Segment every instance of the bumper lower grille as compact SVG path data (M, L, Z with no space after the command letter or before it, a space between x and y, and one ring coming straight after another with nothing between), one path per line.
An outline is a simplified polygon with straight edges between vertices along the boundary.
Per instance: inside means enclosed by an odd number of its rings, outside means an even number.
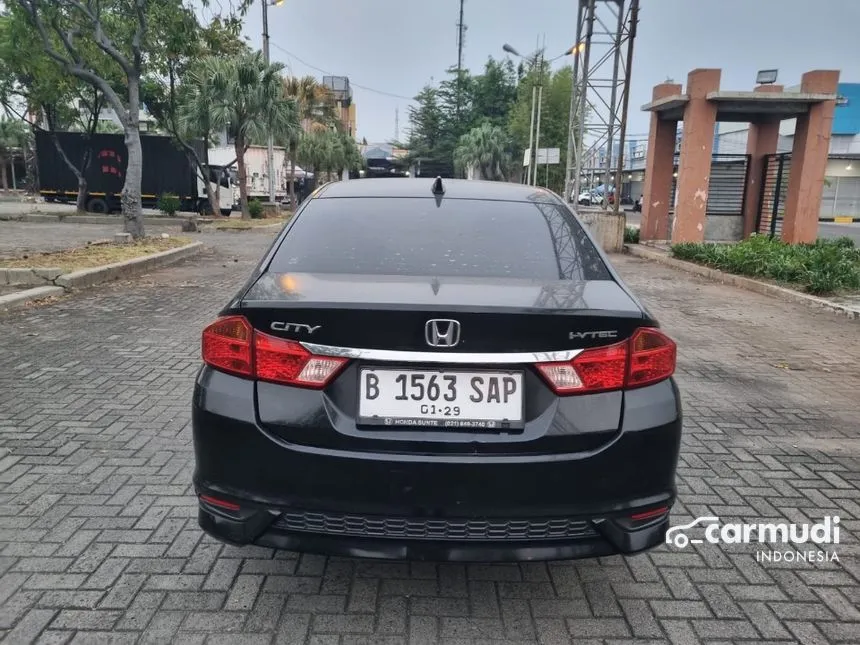
M274 524L273 528L290 531L372 538L387 538L468 541L504 541L582 539L598 536L590 522L563 518L495 519L452 519L395 517L304 511L289 511L282 514Z

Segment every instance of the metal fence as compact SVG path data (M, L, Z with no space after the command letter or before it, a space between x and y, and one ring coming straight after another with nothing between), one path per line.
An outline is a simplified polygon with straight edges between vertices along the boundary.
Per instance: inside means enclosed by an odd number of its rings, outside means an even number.
M750 156L746 154L728 154L718 153L712 155L711 171L709 183L706 216L742 216L745 208L745 189L748 178ZM675 214L676 193L679 170L679 154L676 154L670 201L670 220L674 220Z
M772 236L781 236L783 221L785 200L787 194L791 164L791 153L786 153L766 155L763 167L756 230L759 234L764 234Z

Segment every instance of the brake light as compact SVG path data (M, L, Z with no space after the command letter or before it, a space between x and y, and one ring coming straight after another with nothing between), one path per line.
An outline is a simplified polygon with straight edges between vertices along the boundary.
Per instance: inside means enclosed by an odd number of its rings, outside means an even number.
M251 376L253 372L252 344L253 330L251 326L243 316L229 316L217 320L205 328L202 335L202 355L204 362L218 369L231 373L243 376Z
M676 358L676 346L674 342L655 328L640 328L626 341L612 345L585 350L569 362L538 363L536 366L556 394L594 393L645 386L666 379L674 373Z
M631 352L627 383L627 387L639 387L657 382L666 379L674 373L676 362L676 344L669 338L654 328L639 328L630 339Z
M217 369L234 374L266 381L313 388L321 388L328 384L347 362L346 358L316 356L294 341L279 338L256 331L243 316L228 316L217 320L204 329L202 341L202 354L204 362Z
M256 364L256 377L260 380L311 387L322 387L330 381L347 361L348 359L336 357L322 357L316 356L307 350L299 343L256 332L254 336L254 345Z

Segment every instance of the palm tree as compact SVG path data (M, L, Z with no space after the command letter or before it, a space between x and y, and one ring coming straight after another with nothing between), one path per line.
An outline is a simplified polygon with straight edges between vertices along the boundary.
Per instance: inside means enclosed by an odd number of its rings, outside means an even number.
M197 81L208 83L209 110L203 110L208 117L210 126L213 131L224 128L233 136L237 162L242 218L250 218L247 194L247 176L244 155L248 143L253 140L265 140L270 132L275 139L286 140L295 136L300 127L296 103L285 94L281 72L284 67L281 63L266 64L260 52L240 54L229 58L217 58L203 61L205 78Z
M461 173L469 175L473 171L477 173L479 179L497 180L506 181L506 171L510 163L510 158L507 151L509 139L501 127L485 122L480 126L473 129L461 137L455 152L455 163Z
M296 157L305 169L310 169L314 174L315 178L319 178L321 173L329 171L335 162L335 157L337 153L335 143L329 130L316 130L303 134L299 139L296 149Z
M336 123L335 104L330 90L325 86L321 84L312 75L302 77L289 77L284 80L284 89L287 96L293 99L296 103L300 121L304 131L309 132L327 129ZM297 150L302 133L298 132L295 136L288 138L286 143L289 150L290 171L289 192L292 210L297 207L294 185L295 179L295 162L297 154Z

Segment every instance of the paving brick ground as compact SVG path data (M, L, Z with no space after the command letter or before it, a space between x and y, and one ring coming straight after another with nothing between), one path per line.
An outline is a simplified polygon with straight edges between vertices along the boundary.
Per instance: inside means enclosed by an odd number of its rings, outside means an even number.
M0 318L0 636L7 643L208 643L409 644L638 643L860 643L860 565L856 535L860 529L860 345L856 323L703 281L657 265L622 257L615 264L680 344L678 379L684 394L687 426L679 470L678 522L713 513L726 520L807 520L834 513L842 516L841 562L758 564L749 547L698 545L682 550L664 547L636 557L513 566L382 563L221 546L198 531L190 480L192 462L188 406L198 359L198 332L246 276L274 233L201 234L213 247L197 260L162 270L133 283L114 284Z

